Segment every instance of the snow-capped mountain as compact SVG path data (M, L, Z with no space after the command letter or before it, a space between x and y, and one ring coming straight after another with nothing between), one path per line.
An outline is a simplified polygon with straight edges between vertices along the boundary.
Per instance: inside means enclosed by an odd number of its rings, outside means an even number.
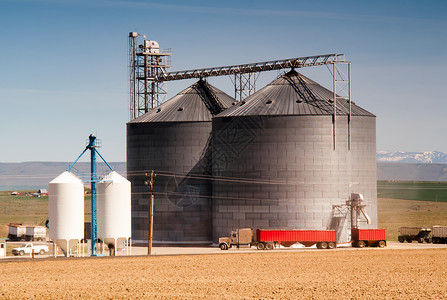
M429 152L404 152L398 151L392 152L382 151L378 151L376 155L377 159L377 162L384 163L426 163L443 164L447 164L447 153L435 151Z

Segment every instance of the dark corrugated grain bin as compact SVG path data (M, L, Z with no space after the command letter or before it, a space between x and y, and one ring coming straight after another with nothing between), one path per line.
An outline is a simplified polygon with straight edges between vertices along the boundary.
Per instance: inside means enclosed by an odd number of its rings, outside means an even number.
M333 93L297 72L291 71L249 97L244 101L224 111L213 118L213 175L215 179L213 183L213 241L237 228L292 229L324 230L331 222L332 205L342 204L349 199L351 192L362 193L364 197L367 211L372 221L371 228L377 227L376 148L376 119L374 115L353 103L349 130L348 121L349 104L344 100L337 100L335 125L333 115ZM340 226L346 226L346 222L338 220L334 229L338 231ZM347 239L347 230L343 236Z
M148 215L149 189L144 183L148 178L144 174L154 169L157 175L154 186L154 232L153 239L154 243L170 243L174 242L210 244L212 227L211 210L211 183L209 179L211 172L211 117L234 103L234 99L221 91L205 82L200 80L171 99L140 117L131 121L127 125L127 173L132 185L132 237L134 241L148 240Z

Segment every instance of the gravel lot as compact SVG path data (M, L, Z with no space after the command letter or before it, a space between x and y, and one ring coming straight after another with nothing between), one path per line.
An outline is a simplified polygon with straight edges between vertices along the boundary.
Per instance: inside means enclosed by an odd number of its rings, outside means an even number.
M147 256L87 258L7 259L0 262L2 279L0 283L0 299L59 299L63 298L126 299L215 299L219 298L236 299L375 299L379 298L394 299L447 299L447 247L443 245L411 244L390 243L389 247L382 249L357 249L319 250L315 249L301 250L252 251L248 249L223 251L208 248L212 255L170 255L165 251L164 255ZM188 248L182 253L194 253L199 248ZM162 248L154 248L154 252L161 252ZM145 248L134 248L134 253L138 249L144 252ZM408 249L397 249L405 245Z

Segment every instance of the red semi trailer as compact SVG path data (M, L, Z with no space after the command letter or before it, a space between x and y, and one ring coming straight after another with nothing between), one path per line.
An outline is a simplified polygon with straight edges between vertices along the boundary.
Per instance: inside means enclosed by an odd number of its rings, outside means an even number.
M298 242L307 247L315 245L320 249L331 249L336 248L336 230L270 230L256 229L256 239L253 233L253 229L249 228L234 230L229 237L223 237L219 239L219 246L223 251L234 246L238 247L242 245L250 246L255 246L259 250L269 250L273 249L277 246L289 247Z
M270 230L256 229L256 238L258 242L263 244L272 243L286 247L289 247L294 244L298 242L302 244L307 247L312 246L316 244L318 249L324 249L328 248L331 249L336 248L336 230Z
M366 246L374 246L382 248L386 246L386 233L385 229L365 229L351 228L351 233L352 247L358 247L362 248Z

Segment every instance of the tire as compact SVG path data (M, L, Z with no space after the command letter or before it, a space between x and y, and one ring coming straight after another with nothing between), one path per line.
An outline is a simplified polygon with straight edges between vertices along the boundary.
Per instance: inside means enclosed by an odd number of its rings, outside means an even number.
M328 247L328 243L326 242L320 242L320 245L321 249L327 249Z
M418 243L423 243L424 242L424 238L422 237L420 237L417 239Z
M352 243L352 247L358 247L358 243L354 241Z
M264 250L265 248L265 247L264 243L258 243L256 247L257 247L258 250Z
M398 239L399 242L402 243L405 241L404 237L403 236L399 236Z
M24 255L24 251L22 250L20 250L19 253L20 256L23 256Z
M412 243L412 239L410 238L406 238L406 240L408 243Z
M366 246L366 242L364 241L359 241L357 244L359 248L364 248Z
M219 246L221 250L228 250L228 245L224 243L221 243Z
M333 249L336 248L336 244L333 242L328 242L327 245L328 250L329 249Z
M384 248L386 246L386 242L382 240L378 242L377 246L381 248Z
M44 255L45 253L45 252L42 248L39 252L39 255Z
M268 243L265 245L265 249L268 250L273 250L274 248L274 247L273 243Z

